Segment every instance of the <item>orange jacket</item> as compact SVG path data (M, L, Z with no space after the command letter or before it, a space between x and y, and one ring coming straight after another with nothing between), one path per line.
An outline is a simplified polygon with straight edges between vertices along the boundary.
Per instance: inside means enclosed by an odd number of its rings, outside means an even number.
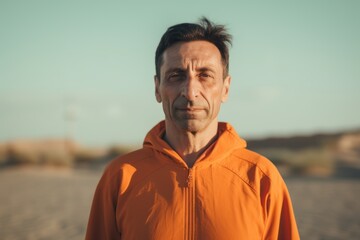
M107 239L140 240L144 239L167 240L188 239L221 240L242 239L246 240L259 239L299 239L298 232L289 195L284 182L276 169L270 161L259 155L246 149L246 142L240 138L229 124L219 122L219 139L201 155L192 168L188 168L186 164L174 150L161 138L164 132L164 122L161 122L150 131L145 139L143 148L131 153L113 160L106 169L96 189L88 224L86 239L102 240Z

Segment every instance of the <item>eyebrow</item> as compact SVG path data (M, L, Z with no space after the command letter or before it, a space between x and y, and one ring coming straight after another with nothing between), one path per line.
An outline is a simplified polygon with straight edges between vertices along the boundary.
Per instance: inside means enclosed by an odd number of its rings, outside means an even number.
M209 72L215 73L214 69L212 68L206 67L202 67L198 69L197 70L197 71L202 72L211 71Z
M188 71L184 68L176 67L175 68L171 68L169 69L165 72L165 76L166 76L171 73L175 72L182 73ZM195 70L198 72L204 72L208 71L214 73L215 73L214 69L210 67L202 67Z
M181 68L177 67L176 68L172 68L168 69L165 73L165 77L166 76L171 73L174 72L178 72L183 73L181 72L186 72L186 69Z

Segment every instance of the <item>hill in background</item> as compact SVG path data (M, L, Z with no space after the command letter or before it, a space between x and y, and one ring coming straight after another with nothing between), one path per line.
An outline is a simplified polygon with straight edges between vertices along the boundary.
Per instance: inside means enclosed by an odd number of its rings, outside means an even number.
M327 176L330 175L354 177L360 177L360 130L349 131L330 134L318 134L306 136L280 137L274 137L256 140L247 140L248 148L264 155L270 159L284 174L314 175L318 176L323 175Z
M335 176L350 177L360 177L360 130L356 130L329 134L318 134L306 136L282 137L276 137L254 140L247 140L249 149L258 152L271 160L278 168L283 175ZM135 147L119 145L106 148L91 148L82 146L72 141L54 139L52 140L18 140L5 143L0 143L0 167L4 167L32 165L63 167L84 167L97 168L102 167L109 161L117 156L127 153L135 149Z

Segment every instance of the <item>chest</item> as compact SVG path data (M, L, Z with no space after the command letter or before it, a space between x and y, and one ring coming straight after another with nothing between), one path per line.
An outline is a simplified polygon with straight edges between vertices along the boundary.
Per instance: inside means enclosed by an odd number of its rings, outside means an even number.
M212 167L200 169L172 168L162 169L146 176L142 176L141 180L132 182L124 193L118 196L118 200L116 212L118 226L122 233L123 239L251 239L258 235L261 239L261 233L264 227L263 212L261 200L253 189L237 175L220 167Z

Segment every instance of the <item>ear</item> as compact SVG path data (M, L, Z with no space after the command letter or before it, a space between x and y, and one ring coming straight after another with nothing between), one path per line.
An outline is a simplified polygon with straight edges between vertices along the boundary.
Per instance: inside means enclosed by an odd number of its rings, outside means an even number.
M158 103L161 103L162 100L161 97L159 90L160 84L160 80L158 76L156 74L154 77L155 89L155 93L156 99Z
M231 80L231 76L229 75L224 79L223 86L223 90L221 100L221 102L226 102L227 98L228 100L229 91Z

